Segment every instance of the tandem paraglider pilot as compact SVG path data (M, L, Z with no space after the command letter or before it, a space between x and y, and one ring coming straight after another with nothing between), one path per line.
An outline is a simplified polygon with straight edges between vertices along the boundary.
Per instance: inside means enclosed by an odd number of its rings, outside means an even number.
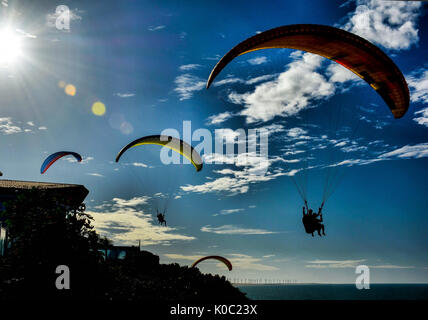
M165 212L162 213L157 210L157 216L158 222L161 226L163 223L166 227Z
M313 237L314 236L314 232L317 231L319 236L321 236L321 230L323 235L327 235L325 233L325 228L323 224L321 223L323 222L322 215L322 209L324 204L323 202L320 208L319 207L318 213L315 214L312 209L309 209L308 206L307 201L305 201L305 205L302 209L303 211L303 215L302 220L306 233L310 233Z

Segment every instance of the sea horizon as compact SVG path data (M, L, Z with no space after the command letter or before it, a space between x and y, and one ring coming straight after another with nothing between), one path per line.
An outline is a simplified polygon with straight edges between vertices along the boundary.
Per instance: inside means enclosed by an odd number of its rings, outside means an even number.
M331 283L311 282L283 283L279 282L275 283L239 283L231 282L232 285L240 286L244 286L263 285L261 286L268 285L355 285L355 283ZM370 283L370 285L428 285L428 282L399 282L395 283L391 282L385 283L381 282L383 283Z
M236 287L246 294L248 298L255 300L428 300L428 283L371 283L368 289L357 289L355 284L325 284L294 283L292 284L261 284L237 285Z

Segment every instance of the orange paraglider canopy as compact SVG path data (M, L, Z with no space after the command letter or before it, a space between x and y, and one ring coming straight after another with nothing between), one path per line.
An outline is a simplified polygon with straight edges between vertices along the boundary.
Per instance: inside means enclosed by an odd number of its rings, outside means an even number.
M222 262L226 265L230 272L232 270L232 266L231 262L227 259L223 257L219 256L207 256L202 258L201 258L195 261L191 266L192 268L194 267L201 262L208 259L215 259Z
M261 49L276 48L290 48L309 52L322 56L338 63L355 73L369 84L380 95L391 110L395 118L401 118L406 112L409 106L409 89L402 73L391 59L380 49L368 41L352 33L334 27L310 24L297 24L275 28L258 34L245 40L234 47L216 64L209 77L207 83L207 89L224 67L236 57L243 54Z

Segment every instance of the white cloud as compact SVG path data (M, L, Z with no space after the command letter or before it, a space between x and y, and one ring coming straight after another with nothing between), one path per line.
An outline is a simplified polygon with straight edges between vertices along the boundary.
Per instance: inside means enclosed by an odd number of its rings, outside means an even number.
M247 60L249 64L254 65L258 65L266 63L268 61L267 58L268 57L262 56L261 57L257 57L253 58Z
M351 145L349 146L348 146L341 148L341 151L349 153L350 152L364 151L368 149L366 146L359 146L355 145Z
M97 173L87 173L87 175L98 177L104 177L104 175Z
M209 60L216 61L220 60L222 56L218 54L216 54L216 55L203 58L206 60Z
M139 206L146 204L149 199L148 197L137 197L130 199L115 198L101 206L98 206L99 211L87 211L94 219L93 224L98 232L103 236L107 236L114 241L115 244L132 245L136 245L140 239L142 246L160 244L167 245L174 241L187 241L194 240L195 237L174 233L176 229L171 227L159 226L150 214L146 214Z
M117 207L123 208L126 207L134 207L140 205L147 204L150 199L150 197L146 196L142 196L140 197L135 197L130 199L114 198L112 200L114 206Z
M346 1L339 6L339 8L347 7L347 6L351 4L354 0L348 0Z
M89 162L90 161L94 160L94 157L88 156L90 157L83 157L82 161L80 162L83 164L85 164Z
M228 215L244 211L244 209L242 208L238 208L236 209L224 209L220 211L221 212L213 215L213 216L224 215Z
M178 260L195 261L201 258L201 255L192 255L174 254L168 253L163 255L171 259Z
M154 194L153 197L158 198L168 198L169 196L170 195L160 192L158 192Z
M367 159L349 159L327 166L328 167L340 166L344 165L348 166L359 165L366 165L377 162L381 161L401 159L417 159L421 158L428 157L428 143L420 143L415 145L407 145L391 151L380 154L377 158Z
M0 133L7 135L18 133L23 131L21 128L15 125L10 117L3 117L5 118L0 118Z
M217 87L223 85L235 83L241 83L247 85L253 85L258 83L276 78L279 75L275 73L273 74L269 74L256 77L252 78L247 79L249 80L244 80L240 78L234 77L230 75L224 79L216 81L213 84L214 87Z
M417 70L410 75L406 77L410 89L411 97L411 102L419 102L424 104L428 104L428 72L425 67ZM416 117L412 119L420 125L428 126L428 106L422 109L415 112Z
M204 89L206 84L205 80L201 78L188 73L176 77L175 82L176 88L175 86L174 91L178 93L181 100L185 100L191 98L193 95L193 93ZM260 76L246 80L229 75L224 79L216 81L211 85L214 87L219 87L224 85L228 85L236 83L239 83L247 85L252 85L275 78L279 74L268 74L266 75ZM239 114L235 114L231 112L225 112L217 115L213 115L208 118L208 124L218 124L223 122ZM195 69L200 67L202 65L196 64L190 64L178 67L182 71L187 71Z
M260 76L246 80L244 84L251 85L261 82L265 81L270 80L278 76L278 74L269 74L261 76Z
M212 181L206 182L200 185L191 185L181 186L181 189L186 192L203 193L229 191L231 194L244 193L248 192L249 188L247 181L233 177L221 177Z
M235 115L231 112L228 111L214 115L208 117L208 125L213 125L222 123L234 116Z
M327 268L353 268L364 263L365 264L366 259L360 259L358 260L317 260L307 261L308 264L305 266L308 268L318 268L322 269ZM388 264L383 265L369 265L368 264L369 268L378 269L412 269L416 266L408 266Z
M332 63L327 67L326 74L330 76L329 81L336 83L343 83L349 81L360 81L362 82L363 80L351 71L337 63Z
M428 107L425 108L416 112L415 111L415 115L419 115L416 117L412 119L417 122L419 125L423 125L427 127L428 127Z
M66 157L62 158L63 161L67 161L68 162L73 163L77 162L76 158L72 157ZM94 158L92 157L83 157L81 162L79 163L84 164L85 164L92 160L94 160Z
M417 43L419 39L418 34L418 30L416 25L418 18L422 13L421 7L421 3L416 1L390 1L368 0L356 0L357 7L349 16L349 21L342 27L346 30L356 34L370 41L389 49L393 49L397 50L410 48L410 46Z
M421 144L413 145L407 145L397 149L380 155L379 158L383 159L394 158L408 159L413 158L419 158L428 157L428 143L419 143Z
M354 268L359 265L360 265L365 261L367 261L365 259L362 259L358 260L317 260L307 261L308 264L304 267L311 268Z
M187 64L185 65L181 65L179 68L180 71L187 71L197 69L201 67L201 65L199 64Z
M268 169L271 164L275 162L285 162L287 161L278 156L273 156L270 158L261 154L253 152L242 152L244 153L232 154L227 154L213 153L204 155L204 162L210 164L210 163L225 164L232 164L238 167L244 167L243 169L245 172L234 171L229 169L214 171L223 174L229 174L229 170L234 172L235 176L241 176L241 173L255 175L263 175L268 173Z
M229 100L233 103L243 105L244 109L240 114L246 117L248 123L259 121L268 121L277 116L287 117L295 115L305 108L311 107L311 101L330 97L335 91L333 84L328 82L323 76L316 71L322 65L322 58L316 55L305 53L301 60L297 60L290 63L287 70L279 75L276 79L262 83L255 88L253 92L249 92L241 94L235 92L229 93Z
M258 258L250 256L245 254L237 253L236 254L232 253L227 255L226 256L232 264L234 270L244 270L267 271L271 271L280 270L276 267L263 264L264 258ZM163 255L174 260L182 260L192 262L202 257L201 255L188 255L167 253ZM215 260L212 260L218 267L224 269L224 265Z
M413 269L416 267L414 266L407 266L397 265L388 264L384 265L372 265L368 266L371 268L384 269Z
M40 130L47 130L47 127L45 126L41 126L37 128Z
M265 259L266 258L258 258L254 257L244 254L238 253L240 254L229 254L228 257L232 264L234 269L237 270L244 270L267 271L275 271L280 269L278 268L273 266L267 265L263 263Z
M248 192L251 184L269 181L282 176L294 176L300 169L295 169L285 172L280 168L273 171L268 170L272 163L277 162L289 162L278 156L269 159L259 154L249 153L240 153L236 155L218 154L214 153L212 154L204 155L204 163L210 163L219 162L225 164L233 164L241 170L234 170L227 168L213 172L221 175L217 179L211 180L199 185L188 185L179 187L184 191L197 193L226 192L230 196L241 194Z
M285 129L284 125L278 124L273 124L265 126L258 128L261 130L267 130L270 136L271 135L275 133L284 132L285 130Z
M236 130L233 130L229 128L222 128L220 129L216 129L215 132L215 139L221 141L219 142L224 141L227 143L233 143L237 140L240 135L240 132Z
M347 141L341 141L337 143L333 146L338 147L342 147L346 145L347 143Z
M275 232L261 229L254 229L231 225L225 225L217 227L213 227L209 225L208 225L201 227L201 231L204 232L219 234L238 235L254 235L273 234L277 232Z
M292 138L297 138L295 139L302 137L300 136L304 136L308 133L307 130L297 127L293 128L292 128L287 131L287 135Z
M33 121L29 121L26 123L30 126L34 126L35 125Z
M163 29L167 26L164 25L160 25L156 26L149 26L148 29L150 31L155 31Z
M216 87L229 84L236 83L245 83L245 81L239 78L233 77L227 77L227 78L217 81L213 83L213 86Z
M292 51L289 56L291 59L296 60L300 60L303 56L304 55L304 51L303 51L295 50L297 51Z
M50 27L56 28L56 24L57 18L63 13L61 12L56 12L54 13L50 13L46 15L46 24L49 28ZM70 22L75 22L83 20L81 14L85 12L76 8L77 9L70 9L69 12L69 16ZM62 30L64 31L68 31L70 30L64 29Z
M376 159L349 159L338 162L338 163L327 166L327 167L342 166L364 165L367 165L375 162L382 161L382 159L378 159L374 158Z
M176 77L175 81L176 88L174 88L174 91L178 93L180 101L184 100L189 99L193 96L194 92L202 90L205 86L205 81L202 79L196 76L187 73Z
M135 96L135 93L115 93L115 95L121 98L126 98Z
M132 166L142 168L154 168L154 167L141 162L134 162L130 163L124 162L123 165L130 166Z
M258 83L276 78L279 74L268 74L266 75L260 76L248 79L249 80L244 80L240 78L235 77L231 75L228 76L224 79L216 81L213 84L214 87L218 87L224 85L229 85L235 83L239 83L247 85L253 85Z
M132 166L139 167L147 168L149 166L143 163L138 162L134 162L133 161Z
M305 153L305 151L303 150L289 150L285 152L284 155L287 156L291 155L295 155L303 153ZM321 146L317 146L318 148Z

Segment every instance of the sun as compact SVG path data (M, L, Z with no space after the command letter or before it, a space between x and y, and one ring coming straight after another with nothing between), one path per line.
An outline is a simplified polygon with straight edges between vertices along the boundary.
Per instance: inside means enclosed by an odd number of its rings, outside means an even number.
M4 29L0 31L0 64L13 64L21 54L21 41L20 37L15 32L10 29Z

